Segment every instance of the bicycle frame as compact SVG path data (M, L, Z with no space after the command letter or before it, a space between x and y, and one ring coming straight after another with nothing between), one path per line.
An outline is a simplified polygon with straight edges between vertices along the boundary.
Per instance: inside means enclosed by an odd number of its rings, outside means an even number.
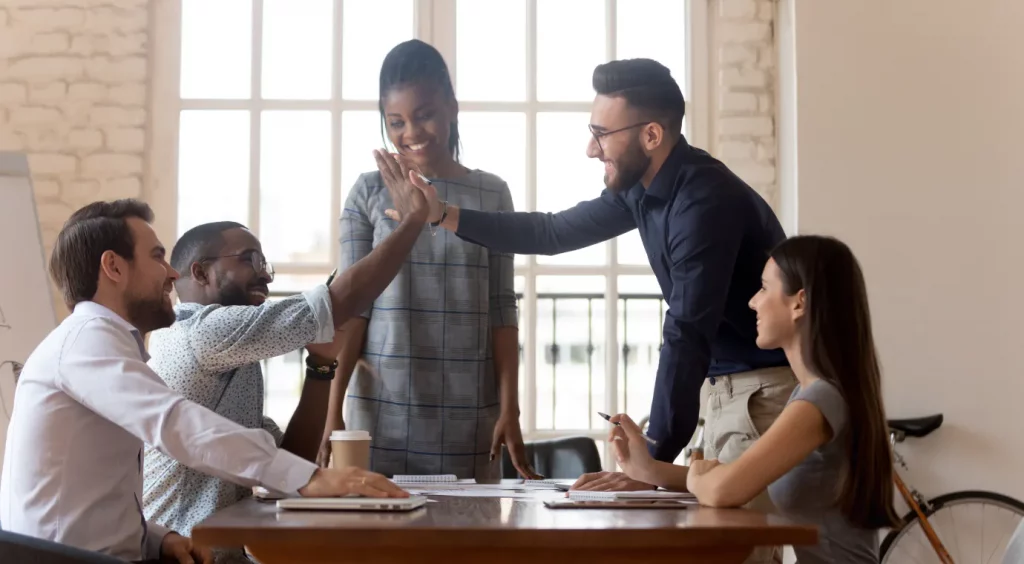
M907 504L917 515L925 534L940 560L944 564L954 564L953 560L932 527L921 506L928 507L927 502L919 492L908 487L894 468L893 475L894 482L901 495ZM891 431L890 436L891 448L895 460L903 469L907 469L906 464L895 448L896 444L903 441L905 435L899 431Z

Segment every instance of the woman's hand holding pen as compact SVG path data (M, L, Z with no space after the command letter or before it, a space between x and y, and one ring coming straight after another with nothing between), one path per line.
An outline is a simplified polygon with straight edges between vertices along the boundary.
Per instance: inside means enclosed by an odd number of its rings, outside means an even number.
M619 414L611 417L610 421L616 425L611 429L608 440L613 447L618 464L627 475L632 479L651 484L659 483L656 477L658 462L649 454L648 443L639 427L628 415Z

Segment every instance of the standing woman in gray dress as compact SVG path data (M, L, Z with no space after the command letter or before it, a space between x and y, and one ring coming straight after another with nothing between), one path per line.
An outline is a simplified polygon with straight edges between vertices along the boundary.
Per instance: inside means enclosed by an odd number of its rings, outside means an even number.
M332 388L319 463L328 465L332 429L367 430L372 437L371 468L382 474L454 474L460 478L499 479L501 446L505 444L518 471L525 477L538 478L526 460L519 423L517 306L513 283L513 257L462 240L447 231L427 225L402 270L369 311L344 325L344 342ZM458 107L448 69L439 52L427 43L415 39L397 45L384 59L380 75L380 108L383 135L395 151L433 183L442 198L454 204L484 211L513 211L512 197L505 181L491 173L467 168L459 162ZM347 198L341 220L341 268L346 269L367 255L398 226L384 212L393 206L384 182L409 182L374 170L360 175ZM347 392L346 416L341 409Z

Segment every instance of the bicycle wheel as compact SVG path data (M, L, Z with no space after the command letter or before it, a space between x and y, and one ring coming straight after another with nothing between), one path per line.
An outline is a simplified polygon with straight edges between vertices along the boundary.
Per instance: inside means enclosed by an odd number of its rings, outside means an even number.
M1024 502L996 493L984 491L959 491L937 497L930 501L931 508L924 513L942 543L956 564L1002 564L1007 544L1024 515ZM900 564L907 563L928 564L940 562L926 535L916 514L911 510L904 518L905 526L887 535L880 547L880 560L882 564Z

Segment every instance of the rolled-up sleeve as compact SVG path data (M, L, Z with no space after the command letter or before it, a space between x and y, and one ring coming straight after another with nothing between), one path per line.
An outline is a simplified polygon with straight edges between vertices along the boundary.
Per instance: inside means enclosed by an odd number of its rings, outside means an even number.
M332 341L335 333L330 296L326 285L319 285L301 294L255 306L207 306L197 312L188 328L190 347L198 362L207 370L221 372L288 353L312 343L326 343Z
M514 284L514 254L489 248L489 314L490 322L493 327L518 327L518 312L517 301ZM499 209L503 211L514 211L514 205L510 191L507 184L502 184Z

